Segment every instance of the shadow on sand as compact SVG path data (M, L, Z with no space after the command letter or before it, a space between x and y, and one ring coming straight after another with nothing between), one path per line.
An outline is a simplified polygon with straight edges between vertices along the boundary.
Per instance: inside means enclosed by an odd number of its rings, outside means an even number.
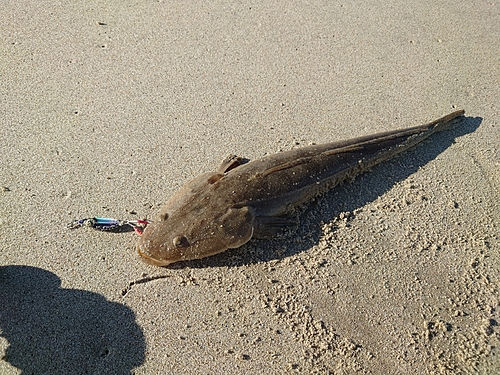
M134 313L126 306L108 301L102 295L82 290L60 288L61 281L55 274L39 268L26 266L0 266L0 335L7 340L9 344L2 359L21 370L23 374L130 374L134 368L142 364L145 358L145 342L142 331L136 323Z

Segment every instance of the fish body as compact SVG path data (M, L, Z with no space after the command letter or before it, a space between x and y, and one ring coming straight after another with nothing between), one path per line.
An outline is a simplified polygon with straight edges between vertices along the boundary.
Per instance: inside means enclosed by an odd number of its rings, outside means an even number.
M295 222L290 217L294 211L319 194L357 176L375 165L411 148L436 132L449 128L465 113L461 110L425 125L366 136L344 141L309 146L275 154L243 164L242 159L235 156L228 157L216 171L203 174L188 182L163 206L152 224L148 225L137 245L138 252L148 263L163 266L179 261L203 258L243 245L253 237L266 238Z

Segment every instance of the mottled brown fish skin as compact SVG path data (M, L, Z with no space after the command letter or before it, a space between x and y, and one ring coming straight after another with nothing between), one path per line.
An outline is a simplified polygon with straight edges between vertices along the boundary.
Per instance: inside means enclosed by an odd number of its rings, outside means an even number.
M138 252L148 263L159 266L165 266L174 262L204 258L242 245L254 237L269 237L291 224L290 214L318 194L360 174L377 164L411 148L434 133L454 126L465 112L460 110L425 125L356 138L350 140L305 147L268 156L239 166L240 158L232 157L225 160L218 171L202 174L184 185L162 208L152 224L148 225L137 245Z

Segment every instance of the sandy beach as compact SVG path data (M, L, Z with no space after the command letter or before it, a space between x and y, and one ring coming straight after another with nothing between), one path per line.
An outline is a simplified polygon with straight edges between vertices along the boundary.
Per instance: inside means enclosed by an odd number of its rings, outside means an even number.
M4 1L0 11L0 238L0 374L500 374L500 3L492 1L401 2L392 0L240 2L220 1ZM252 160L281 151L428 123L457 109L465 109L465 120L456 128L436 135L409 151L311 201L298 219L299 224L269 240L252 240L241 247L207 258L161 268L145 264L136 253L136 233L108 233L86 227L70 230L66 226L75 219L99 216L130 220L152 219L171 195L196 175L215 170L229 153Z

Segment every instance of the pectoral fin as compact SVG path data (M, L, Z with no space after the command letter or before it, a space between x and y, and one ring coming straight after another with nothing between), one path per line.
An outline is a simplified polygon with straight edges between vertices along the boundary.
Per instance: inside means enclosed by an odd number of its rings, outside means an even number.
M254 232L254 238L268 238L273 236L287 228L292 227L297 225L297 221L288 217L260 216L255 219Z
M221 218L221 222L219 226L224 243L230 248L236 248L249 241L252 237L254 230L254 221L255 217L254 210L250 207L246 206L239 208L230 208Z

